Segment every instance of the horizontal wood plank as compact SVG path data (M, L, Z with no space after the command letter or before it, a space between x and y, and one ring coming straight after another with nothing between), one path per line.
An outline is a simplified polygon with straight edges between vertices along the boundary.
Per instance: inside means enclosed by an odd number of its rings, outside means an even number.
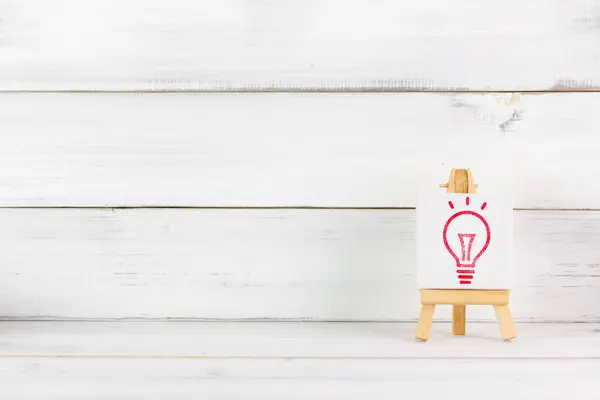
M304 359L327 360L345 359L366 360L570 360L578 359L600 360L600 325L592 323L573 324L569 323L517 323L518 340L508 343L501 340L497 323L469 323L466 338L451 336L451 323L437 322L433 324L430 341L425 345L414 338L416 322L276 322L228 321L210 322L188 321L1 321L0 326L4 341L0 345L0 359L33 359L59 357L70 359L172 359Z
M3 388L0 399L55 400L109 399L134 400L142 398L146 400L192 400L202 396L211 399L218 398L276 400L283 398L295 400L313 399L324 400L363 400L369 398L388 400L407 398L424 391L429 395L442 397L450 392L460 393L461 399L478 400L483 396L490 400L502 400L506 399L527 400L533 397L556 400L571 396L584 398L597 389L597 371L600 366L599 360L551 360L475 361L453 360L446 361L382 360L200 360L144 359L122 360L58 359L0 360L0 382Z
M0 213L0 316L7 318L161 318L295 320L415 320L419 310L420 298L416 283L415 214L413 210L210 210L152 209L120 210L2 209ZM597 244L600 239L600 212L517 211L515 215L515 284L511 296L511 309L517 321L598 321L600 317L600 251ZM470 320L496 320L491 306L469 307L467 315ZM436 319L449 320L451 306L436 310Z
M440 183L447 179L449 168L472 167L476 183L497 182L493 179L485 181L486 173L509 172L517 208L600 209L600 185L594 184L599 166L600 94L521 95L517 94L468 95L464 94L187 94L0 94L0 190L0 206L116 206L301 207L415 207L419 170L440 169Z
M309 1L197 0L3 0L0 4L0 90L419 90L598 90L600 83L600 49L598 42L600 7L595 0L550 1L546 0L508 0L483 6L479 0L399 2L392 0L313 0Z
M169 321L145 323L0 322L3 340L0 344L0 399L177 399L196 399L200 392L204 398L249 398L266 399L363 399L375 396L379 399L409 398L423 389L426 381L428 395L443 397L448 391L460 392L463 399L480 399L485 392L485 399L529 399L533 396L546 399L559 399L570 396L586 397L597 387L597 371L600 365L598 325L592 324L518 324L519 339L511 344L498 340L495 324L471 324L468 337L454 337L449 334L450 324L434 324L432 339L425 345L411 339L416 324L286 323L203 323Z

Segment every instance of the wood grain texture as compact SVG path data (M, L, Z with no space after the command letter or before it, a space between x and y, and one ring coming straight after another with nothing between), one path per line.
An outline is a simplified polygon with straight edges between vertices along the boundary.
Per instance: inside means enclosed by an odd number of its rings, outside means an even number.
M198 206L251 207L272 206L363 207L415 207L418 170L443 166L445 180L450 167L471 166L476 180L481 183L485 169L513 170L516 208L600 209L600 185L595 185L600 141L597 128L600 124L600 96L593 94L520 95L516 94L467 95L463 94L201 94L12 94L0 94L0 120L3 126L0 141L0 206Z
M124 360L128 358L151 359L304 359L327 360L345 359L366 360L524 360L600 360L600 325L592 323L580 324L565 324L517 323L521 334L518 341L506 343L499 339L497 323L472 323L467 337L453 337L450 332L450 323L434 323L432 327L432 340L425 345L413 339L416 323L338 322L233 322L155 321L1 321L0 326L4 341L0 345L0 359L28 359L62 357L69 359L94 359L111 358Z
M600 8L596 0L532 0L528 1L508 0L484 6L477 0L444 1L434 0L407 3L390 0L314 0L310 1L194 0L50 0L1 0L0 5L0 90L419 90L598 90L600 83L600 47L598 43Z
M422 304L433 304L438 305L442 304L475 305L505 305L509 304L509 291L505 290L453 290L443 289L441 290L421 289L421 300Z
M7 318L148 318L343 320L417 320L420 300L416 284L415 217L413 210L221 210L139 209L135 210L55 209L2 209L0 213L0 315ZM515 215L515 284L511 296L511 309L517 321L596 321L600 319L599 251L600 212L517 211ZM484 306L469 308L469 320L495 320L492 308ZM451 306L436 309L437 320L450 320Z
M417 361L411 360L387 361L360 360L356 361L336 360L317 361L313 360L173 360L169 359L137 360L74 360L60 359L0 360L0 383L3 387L0 399L53 400L109 399L146 400L195 400L200 397L211 399L244 399L277 400L283 398L297 400L311 399L328 400L362 400L370 398L385 400L408 398L421 390L440 398L449 392L461 393L461 400L479 400L485 393L485 398L492 400L544 398L550 400L560 400L570 396L584 398L597 389L597 370L600 366L600 360L557 361L553 360L511 361Z
M200 323L172 322L71 323L67 322L1 323L0 368L1 399L141 399L197 399L199 392L203 398L300 399L363 399L375 396L379 399L407 398L422 390L426 381L427 394L442 396L447 391L459 392L464 399L480 399L483 392L488 399L529 398L559 399L570 396L585 397L597 387L597 371L600 366L600 337L597 324L518 324L520 336L517 342L507 343L494 339L497 334L495 324L472 324L467 338L451 337L448 324L434 324L431 341L425 345L410 338L415 324L331 323Z

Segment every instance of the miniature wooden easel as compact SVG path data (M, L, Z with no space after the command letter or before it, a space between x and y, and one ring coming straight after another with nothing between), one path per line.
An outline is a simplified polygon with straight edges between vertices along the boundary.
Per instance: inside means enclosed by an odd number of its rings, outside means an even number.
M509 301L509 290L477 290L467 289L445 290L423 289L421 293L421 310L416 335L417 340L428 341L436 304L449 304L453 306L452 331L453 335L465 335L466 315L466 305L493 305L500 328L503 339L510 340L516 338L516 332L508 305ZM452 169L448 183L440 185L440 188L447 188L447 193L476 193L476 187L470 169Z

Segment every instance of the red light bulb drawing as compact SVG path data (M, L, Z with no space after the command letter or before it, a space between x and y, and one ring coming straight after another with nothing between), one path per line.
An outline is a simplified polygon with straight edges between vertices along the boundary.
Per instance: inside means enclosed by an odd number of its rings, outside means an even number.
M443 239L446 248L456 262L457 273L460 285L466 285L470 284L474 276L477 262L481 256L487 249L489 245L491 237L489 224L483 216L476 212L468 210L455 212L447 221L443 230ZM480 210L484 210L488 203L483 202ZM448 203L451 209L454 209L454 204L450 201ZM466 207L470 204L469 197L466 197Z

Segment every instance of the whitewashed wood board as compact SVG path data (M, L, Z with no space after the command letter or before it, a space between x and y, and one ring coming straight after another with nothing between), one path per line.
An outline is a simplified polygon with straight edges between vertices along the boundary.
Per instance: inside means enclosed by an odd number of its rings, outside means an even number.
M539 95L499 94L480 95L458 94L288 94L266 93L240 94L0 94L0 206L234 206L415 207L417 168L473 168L475 180L488 167L514 170L515 208L600 208L600 185L595 185L600 153L600 96L591 93Z
M196 0L1 0L0 5L0 90L391 90L560 90L569 89L598 90L600 83L600 47L598 41L600 6L596 0L508 0L482 6L479 0L399 2L392 0L314 0L310 1Z
M177 323L172 321L147 323L72 323L68 322L0 323L3 339L0 343L0 399L84 399L88 398L149 399L197 399L200 394L203 398L304 399L308 397L319 399L397 399L426 389L429 395L441 395L451 391L466 399L479 399L493 386L486 399L529 399L533 396L546 399L561 399L568 396L587 397L597 387L598 354L600 336L597 324L517 324L519 339L507 344L499 340L496 324L470 324L468 337L451 337L449 324L434 324L432 338L427 344L417 343L413 338L415 324L285 323Z
M490 400L541 398L551 400L562 400L569 397L586 398L597 391L597 371L600 367L600 360L528 360L494 361L435 360L425 361L403 360L394 361L350 360L244 360L100 359L54 359L0 359L0 382L3 388L0 399L48 400L83 399L155 400L234 399L278 400L283 399L362 400L371 398L379 400L394 400L411 397L420 392L437 397L446 396L450 393L460 393L460 399L479 400L483 396Z
M309 359L333 360L337 359L438 360L547 360L600 359L600 325L592 323L566 324L517 323L518 340L507 343L502 340L497 322L468 323L466 337L451 336L451 324L439 322L433 325L430 341L425 345L415 339L416 322L393 323L363 322L257 322L141 321L1 321L0 326L2 337L0 344L0 359L17 358L27 359L61 357L72 359L80 358L97 359L104 358L125 359L129 358L212 359L242 358L247 359Z
M150 209L108 210L86 209L2 209L0 213L0 316L7 318L158 318L300 320L415 320L419 309L416 273L415 210L284 210ZM600 247L600 212L517 211L515 215L515 255L512 309L517 321L598 321L600 317ZM491 307L471 307L467 316L474 320L491 320L495 318ZM435 317L448 320L449 307L440 307Z

